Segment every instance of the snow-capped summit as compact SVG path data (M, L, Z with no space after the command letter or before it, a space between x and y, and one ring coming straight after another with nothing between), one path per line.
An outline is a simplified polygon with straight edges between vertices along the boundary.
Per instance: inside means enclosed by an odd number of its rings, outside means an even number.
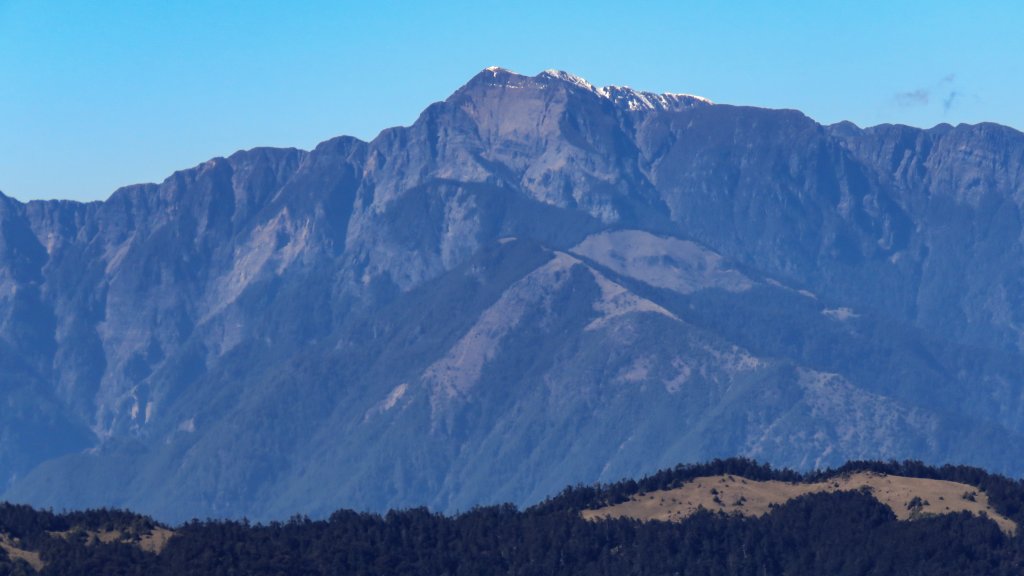
M482 76L486 80L511 88L519 88L530 86L543 90L551 80L563 82L608 100L630 111L668 110L675 111L705 105L713 104L711 100L700 96L680 93L658 93L636 90L630 87L613 85L602 87L596 86L580 76L564 71L553 69L545 70L536 76L530 77L496 66L491 66L484 69L478 77Z
M617 104L625 107L632 111L649 110L676 110L714 104L711 100L700 96L677 93L657 93L635 90L629 87L612 85L600 89L601 94Z
M552 78L566 82L596 93L600 93L601 89L596 87L582 77L563 71L552 69L548 69L539 74L538 77Z
M555 79L569 83L592 92L632 111L655 110L677 110L700 105L708 105L713 103L709 99L695 95L675 93L658 93L636 90L629 87L612 85L598 88L582 77L564 71L549 69L537 76Z

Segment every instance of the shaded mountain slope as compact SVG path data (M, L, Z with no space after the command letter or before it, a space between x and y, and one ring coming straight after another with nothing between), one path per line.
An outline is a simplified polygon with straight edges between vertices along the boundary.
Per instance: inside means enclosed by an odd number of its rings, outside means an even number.
M0 432L0 474L10 499L54 506L122 505L170 520L206 515L259 517L426 504L437 510L462 510L490 501L532 502L576 480L615 480L679 461L742 454L804 469L861 457L958 460L1020 475L1024 428L1019 185L1024 136L999 126L886 127L821 126L798 112L718 105L694 97L595 87L568 73L545 72L533 78L488 68L406 128L387 129L371 143L337 137L311 151L256 149L213 160L154 184L124 188L103 203L20 202L0 197L0 394L8 407Z

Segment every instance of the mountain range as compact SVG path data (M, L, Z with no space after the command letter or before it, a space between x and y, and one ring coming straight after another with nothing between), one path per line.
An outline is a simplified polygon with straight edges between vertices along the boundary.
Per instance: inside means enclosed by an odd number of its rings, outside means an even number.
M196 517L284 518L296 512L323 515L341 507L375 511L421 505L449 513L495 502L534 503L569 484L612 481L684 462L737 454L806 471L856 459L918 459L976 465L1009 475L1024 475L1024 134L996 124L858 127L848 122L824 126L797 111L715 104L701 97L595 86L566 72L548 71L532 77L489 67L407 127L387 129L370 142L340 136L309 150L259 148L217 158L156 183L124 187L102 202L0 200L0 498L50 507L124 506L171 522Z

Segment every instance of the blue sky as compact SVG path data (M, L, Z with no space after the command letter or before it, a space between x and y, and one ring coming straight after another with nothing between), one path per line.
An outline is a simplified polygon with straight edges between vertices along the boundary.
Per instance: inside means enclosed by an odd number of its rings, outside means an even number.
M162 180L175 170L252 146L312 147L318 142L343 133L369 140L385 127L410 124L427 104L444 98L481 69L494 64L532 75L548 68L566 69L599 85L618 84L649 90L695 93L725 103L800 109L823 124L848 119L862 126L890 122L922 126L993 121L1024 129L1024 2L992 1L669 1L377 2L90 1L0 0L0 191L22 200L41 198L104 199L120 185Z

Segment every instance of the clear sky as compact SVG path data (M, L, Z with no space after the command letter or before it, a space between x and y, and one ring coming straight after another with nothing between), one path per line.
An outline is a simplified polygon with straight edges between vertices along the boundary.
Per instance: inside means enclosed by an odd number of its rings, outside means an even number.
M175 170L252 146L310 147L342 133L369 140L385 127L410 124L427 104L444 98L484 67L497 65L530 75L553 67L572 72L598 85L619 84L647 90L695 93L725 103L800 109L823 124L848 119L862 126L890 122L922 126L993 121L1024 129L1024 3L1013 0L687 1L454 1L408 2L292 1L0 0L0 191L22 200L39 198L104 199L120 185L162 180Z

